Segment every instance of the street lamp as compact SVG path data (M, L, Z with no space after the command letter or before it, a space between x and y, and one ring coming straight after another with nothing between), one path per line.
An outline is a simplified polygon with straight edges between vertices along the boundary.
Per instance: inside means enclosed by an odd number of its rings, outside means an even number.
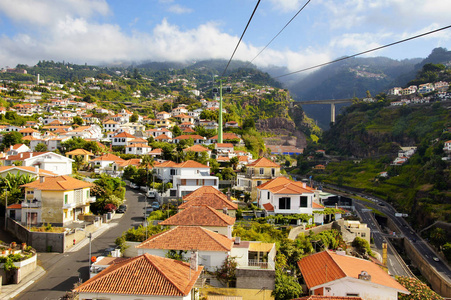
M7 188L4 188L5 196L5 227L4 225L6 231L7 225L7 208L8 204L7 201L8 203L7 198Z

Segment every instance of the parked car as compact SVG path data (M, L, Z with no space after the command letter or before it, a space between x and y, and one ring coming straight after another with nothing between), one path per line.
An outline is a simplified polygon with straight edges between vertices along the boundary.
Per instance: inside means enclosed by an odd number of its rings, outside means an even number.
M151 207L147 207L146 209L145 207L144 216L146 218L155 210Z
M127 209L127 205L125 204L121 204L123 205L120 205L116 211L118 213L125 213Z
M112 252L116 250L116 249L120 249L117 247L109 247L111 248L106 248L103 253L103 256L107 257L112 255Z
M437 262L439 262L439 258L435 257L433 257L433 260Z
M160 205L158 201L153 201L155 202L152 202L151 207L154 209L152 210L156 210L160 209Z
M134 183L130 183L129 187L130 185L130 188L137 189L140 187L138 185Z
M154 199L156 199L157 195L157 192L154 190L148 190L146 194L147 198Z

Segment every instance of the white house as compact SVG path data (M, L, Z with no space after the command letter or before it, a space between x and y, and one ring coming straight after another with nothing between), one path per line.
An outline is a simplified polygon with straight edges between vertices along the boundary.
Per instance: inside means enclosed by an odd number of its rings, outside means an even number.
M43 170L50 171L58 175L68 175L72 174L72 164L73 160L53 152L26 152L24 153L20 153L16 155L7 156L3 158L5 166L9 166L13 165L17 161L21 161L23 166L29 166L38 167Z
M204 228L195 226L178 226L174 228L152 236L148 239L137 246L139 256L145 253L162 257L165 257L170 250L183 251L190 251L181 255L185 258L188 258L193 250L197 251L199 258L199 262L207 271L214 271L217 267L221 266L224 261L230 253L233 245L233 241L224 235L214 232Z
M196 190L200 187L205 186L211 186L217 189L219 188L219 178L215 176L210 176L210 167L197 162L196 161L188 160L172 167L174 175L172 175L172 179L173 187L170 192L172 196L182 197Z
M322 252L316 253L302 258L298 263L299 268L306 285L311 295L337 296L344 297L360 297L367 300L394 300L398 299L398 293L407 294L411 293L380 267L371 261L366 260L350 256L346 256L344 251L338 251L335 253L327 250Z
M195 298L194 286L204 267L198 267L195 261L193 264L158 256L144 254L133 258L124 260L113 264L98 274L74 289L80 300L94 299L127 300L141 299L144 300L190 300Z
M302 182L296 182L284 177L278 177L257 187L258 195L258 203L260 207L265 209L269 212L277 214L307 214L312 215L313 211L313 203L316 198L315 193L316 190L308 186Z
M124 131L112 137L112 146L124 146L124 147L128 145L131 140L136 139L136 137Z
M148 145L143 143L136 143L126 146L125 151L126 154L143 155L145 155L151 152L152 148Z

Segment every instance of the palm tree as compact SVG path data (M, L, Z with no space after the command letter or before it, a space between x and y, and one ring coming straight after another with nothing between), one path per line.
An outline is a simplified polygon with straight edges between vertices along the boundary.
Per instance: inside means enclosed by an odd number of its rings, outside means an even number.
M20 201L24 197L23 190L20 186L34 181L35 181L35 177L28 174L20 174L20 172L16 174L9 173L4 177L0 177L0 189L7 189L8 195L8 203L16 203Z
M140 163L140 167L145 167L146 169L146 186L148 186L149 177L148 179L149 171L149 169L153 169L154 165L155 162L153 157L149 155L144 155L142 158Z

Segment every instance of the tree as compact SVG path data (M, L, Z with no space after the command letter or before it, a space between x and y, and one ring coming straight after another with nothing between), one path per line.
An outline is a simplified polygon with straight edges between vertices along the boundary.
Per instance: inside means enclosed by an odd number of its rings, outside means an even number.
M82 118L78 116L74 116L73 119L73 123L81 126L81 124L82 126L84 122Z
M47 145L43 143L38 143L35 147L34 151L35 150L37 152L44 152L48 151Z
M231 158L230 161L231 164L233 168L233 170L236 170L239 163L239 159L238 156L235 156Z
M174 126L173 126L172 130L171 128L173 135L173 137L177 137L183 134L182 133L182 132L180 128L178 128L180 127L176 125Z
M9 172L5 177L0 177L0 190L2 191L6 188L8 195L8 203L12 204L18 202L24 198L24 189L19 186L35 181L34 177L27 174L20 174L20 172L15 175ZM5 199L4 194L1 199Z
M144 155L141 160L140 165L140 167L144 167L146 170L146 186L148 186L149 177L149 169L152 169L155 163L154 159L152 156L148 155Z
M302 294L302 288L296 278L287 274L283 271L279 269L276 269L275 284L275 288L271 294L278 300L285 300L294 299L298 297Z
M22 139L23 137L23 135L21 133L14 131L7 133L3 136L3 141L1 146L3 150L8 148L12 145L23 143Z
M220 267L217 267L215 273L215 277L221 282L229 287L234 287L236 282L236 271L237 263L235 258L230 256L227 256L223 263Z
M130 122L131 122L133 123L138 121L139 117L137 113L135 112L130 118Z

